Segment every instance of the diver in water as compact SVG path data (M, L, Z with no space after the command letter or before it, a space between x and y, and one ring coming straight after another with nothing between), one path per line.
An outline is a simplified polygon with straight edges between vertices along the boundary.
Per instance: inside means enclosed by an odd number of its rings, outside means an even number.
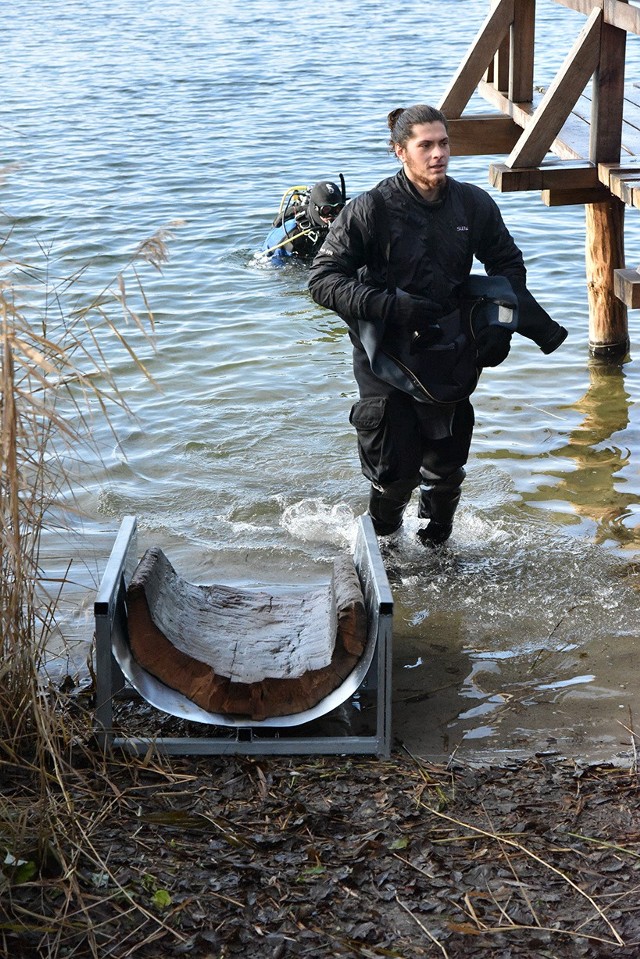
M347 201L344 178L341 173L339 186L334 182L326 180L318 181L310 190L305 187L294 187L286 191L282 199L279 212L273 222L272 228L265 241L263 253L280 261L291 256L311 260L323 243L333 222L344 207Z

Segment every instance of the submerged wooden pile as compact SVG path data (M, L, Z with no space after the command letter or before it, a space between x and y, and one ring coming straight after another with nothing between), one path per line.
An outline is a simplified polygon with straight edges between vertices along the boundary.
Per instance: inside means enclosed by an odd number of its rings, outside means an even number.
M340 685L352 671L364 651L367 635L367 617L360 583L351 556L335 559L332 580L321 587L262 590L237 588L221 585L199 586L187 582L178 575L160 548L155 548L146 551L131 580L127 592L127 616L130 647L135 658L147 671L210 713L245 716L256 721L276 716L291 715L312 707Z

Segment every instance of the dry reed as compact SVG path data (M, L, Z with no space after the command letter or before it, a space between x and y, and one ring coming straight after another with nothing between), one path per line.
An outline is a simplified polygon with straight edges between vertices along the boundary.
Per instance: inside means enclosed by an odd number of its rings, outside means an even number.
M96 411L108 420L112 403L126 408L126 402L111 371L109 341L115 339L144 377L149 375L133 343L152 340L153 318L137 267L146 261L159 270L167 258L168 230L161 230L141 244L108 284L78 307L78 281L86 288L90 271L86 267L54 283L48 261L42 270L8 258L4 243L0 282L1 361L0 381L0 705L0 895L9 906L10 930L21 929L41 940L42 955L56 956L68 930L79 922L90 931L90 925L82 917L84 906L74 878L78 863L91 847L90 835L98 820L82 822L74 813L74 790L90 788L77 768L79 752L84 766L94 776L103 758L87 748L90 721L76 705L70 711L61 692L46 682L46 654L58 598L50 594L40 562L41 536L68 485L62 452L91 442L89 425ZM48 909L25 909L13 894L24 882L55 880L59 883L56 919ZM85 948L97 956L95 943L88 930ZM6 924L0 924L0 953L4 944Z

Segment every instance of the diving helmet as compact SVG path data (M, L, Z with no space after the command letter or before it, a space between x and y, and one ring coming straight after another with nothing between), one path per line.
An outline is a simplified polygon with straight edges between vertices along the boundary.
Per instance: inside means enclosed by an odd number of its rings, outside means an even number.
M309 220L317 226L326 227L334 220L345 205L344 190L332 181L318 181L312 188L309 196L308 209Z

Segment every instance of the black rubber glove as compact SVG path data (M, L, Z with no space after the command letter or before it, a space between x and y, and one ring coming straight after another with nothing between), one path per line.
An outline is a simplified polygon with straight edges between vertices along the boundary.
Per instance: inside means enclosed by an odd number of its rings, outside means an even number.
M510 350L511 332L496 325L489 325L479 332L476 339L477 355L477 362L479 367L496 367L505 360Z
M554 325L543 334L538 334L534 340L540 348L544 354L548 355L556 350L564 341L568 335L568 331L562 326L554 321L551 321Z
M536 300L527 288L524 279L520 277L509 277L510 282L518 298L519 309L518 328L518 333L534 341L545 355L555 351L564 341L568 334L567 330L554 320L550 316Z
M406 338L410 345L411 352L428 347L440 340L442 334L442 330L434 316L440 310L436 303L425 297L415 296L399 289L396 292L396 306L393 327Z

